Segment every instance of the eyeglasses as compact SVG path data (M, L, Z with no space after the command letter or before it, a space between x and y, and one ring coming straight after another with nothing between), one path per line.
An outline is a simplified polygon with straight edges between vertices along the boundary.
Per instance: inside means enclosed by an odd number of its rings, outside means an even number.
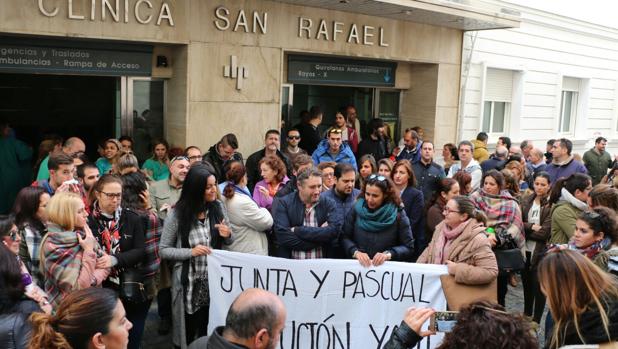
M203 159L203 156L201 155L198 155L194 156L188 157L188 160L198 160L198 161Z
M9 237L12 241L16 241L19 233L20 232L16 229L12 230L10 230L8 235Z
M178 160L183 160L190 161L188 160L190 159L185 156L175 156L170 162L170 164Z
M332 178L334 177L334 173L323 173L323 175L322 173L323 177Z
M373 181L377 181L382 182L386 181L386 177L380 175L373 174L369 176L368 180Z
M120 199L122 197L122 193L108 193L101 191L99 192L103 194L107 197L112 199L117 198L115 199Z
M288 136L287 138L290 140L299 140L300 138L300 136Z
M443 213L446 215L452 212L455 213L460 213L459 211L450 209L449 207L445 206L443 210Z

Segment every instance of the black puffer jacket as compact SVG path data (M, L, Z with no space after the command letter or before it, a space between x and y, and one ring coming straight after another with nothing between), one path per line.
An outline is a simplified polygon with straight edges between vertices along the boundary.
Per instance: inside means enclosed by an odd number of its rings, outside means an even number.
M0 315L0 348L9 349L24 349L28 347L31 333L31 326L28 320L29 316L34 312L38 312L41 310L36 303L30 300L23 300L19 302L9 311Z

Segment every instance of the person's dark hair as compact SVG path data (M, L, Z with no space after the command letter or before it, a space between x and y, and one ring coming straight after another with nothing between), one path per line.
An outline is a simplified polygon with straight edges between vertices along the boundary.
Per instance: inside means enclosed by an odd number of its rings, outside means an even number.
M197 149L200 153L201 155L201 149L199 147L195 146L189 146L184 149L183 154L184 156L188 156L188 151L192 149Z
M548 172L545 171L541 171L534 174L533 179L535 179L538 177L545 178L550 185L551 185L551 177Z
M105 186L110 183L116 183L122 185L123 184L121 179L119 176L112 174L103 174L99 179L93 186L89 194L89 205L92 205L96 199L96 192L101 192Z
M274 135L280 136L280 132L279 131L274 129L272 129L268 130L265 134L264 140L265 138L265 140L269 138L268 137L272 134L276 134Z
M73 163L73 157L63 152L58 152L56 153L50 154L48 162L48 170L58 170L60 165L72 165Z
M442 342L437 348L442 349L481 348L493 348L534 349L539 348L538 341L532 330L530 321L526 320L522 314L507 312L503 306L487 301L476 301L464 307L457 316L456 324L451 332L447 332Z
M311 156L310 156L306 154L298 154L294 159L293 163L293 167L294 171L298 171L299 168L306 165L311 164L313 164L313 160L312 160Z
M156 159L155 149L157 145L164 145L166 149L166 156L169 160L169 156L170 148L169 144L165 139L159 138L157 138L152 140L151 145L152 155L152 159Z
M77 177L83 179L85 176L85 170L90 168L93 169L98 169L98 168L94 163L86 162L84 164L77 166L76 171Z
M446 147L453 158L455 160L459 160L457 149L457 147L452 143L447 143L442 147Z
M457 147L458 151L462 146L469 146L472 152L473 150L474 152L474 146L470 141L464 140L460 142L459 143Z
M312 106L309 111L309 116L308 121L313 120L323 115L323 112L319 106Z
M603 232L605 238L609 238L612 244L618 241L618 223L615 211L603 206L599 206L589 211L584 212L579 215L578 219L586 223L593 232L593 235L596 236Z
M366 154L362 156L361 157L358 163L360 169L361 166L368 160L372 168L372 173L376 173L378 169L377 164L377 163L374 156L370 154Z
M520 193L520 187L519 180L516 176L513 170L505 168L500 171L504 178L504 187L500 189L505 189L514 197L519 197Z
M17 195L12 211L15 216L15 224L19 229L23 229L26 225L30 225L34 229L39 232L45 231L45 224L36 217L36 214L39 208L41 196L47 192L41 187L23 187Z
M516 153L514 153L509 156L507 160L507 163L512 162L517 162L521 164L524 159L523 155Z
M580 173L574 173L566 178L563 177L557 180L552 187L549 202L553 204L557 203L561 196L561 191L563 187L571 194L575 194L576 190L584 191L591 183L591 179L588 175Z
M500 190L504 189L505 185L505 182L504 175L500 172L494 169L494 170L487 171L487 172L483 174L481 182L481 187L485 186L484 185L485 179L488 177L492 177L496 182L497 183Z
M330 161L326 162L321 162L317 167L319 171L322 171L327 168L331 168L334 170L337 163L335 162Z
M474 218L477 222L485 224L487 223L487 218L483 211L477 209L474 203L470 198L466 196L459 195L452 198L456 203L458 208L458 212L461 214L467 214L468 218Z
M380 118L374 118L370 120L369 124L369 128L373 131L374 131L382 127L384 127L384 121Z
M125 135L121 136L118 140L120 142L125 141L129 141L133 146L134 142L133 138L127 135Z
M195 226L198 214L205 212L208 207L218 209L219 205L211 205L204 200L204 195L209 177L214 176L203 163L197 163L192 165L184 181L180 197L175 206L176 219L178 223L178 236L181 240L188 241L188 237L191 229ZM211 231L211 235L212 246L221 246L222 238L218 233L213 234Z
M378 187L382 192L384 196L383 205L389 203L393 204L398 207L402 206L401 205L401 200L400 195L393 182L389 177L384 177L380 175L374 174L376 175L371 175L365 179L363 186L360 193L358 197L360 199L365 197L366 189L369 185ZM380 180L381 176L385 179Z
M268 155L260 160L258 164L258 168L261 168L262 163L268 166L273 170L277 172L277 174L275 177L278 183L281 183L287 174L287 170L285 164L278 156L274 155Z
M453 176L452 178L456 180L459 184L460 188L460 194L462 195L466 195L471 194L467 191L466 187L471 183L472 179L471 175L468 173L464 171L457 171Z
M306 180L307 180L311 177L317 177L322 178L322 174L318 169L314 167L309 167L311 168L306 168L300 171L297 175L297 183L302 186Z
M237 337L241 339L247 339L252 337L258 333L261 329L266 329L272 337L274 335L273 330L278 321L278 317L277 308L272 304L265 304L260 303L256 304L251 304L246 306L242 309L235 309L234 303L231 305L226 317L225 328L226 331L230 331Z
M310 121L310 117L309 111L305 110L302 110L299 114L299 118L301 121L301 123L307 123Z
M500 140L505 144L506 148L510 150L512 143L510 138L505 136L501 136L503 137L499 137L499 141Z
M555 140L559 142L561 147L565 148L567 150L567 154L570 155L572 151L573 145L572 141L566 138L561 138L557 140Z
M552 145L553 147L553 143L554 144L556 140L555 139L551 139L547 141L546 145Z
M342 177L342 175L346 174L350 172L355 172L356 174L356 171L352 165L347 163L338 163L334 168L334 175L337 180Z
M416 177L411 165L410 161L406 160L398 160L393 166L391 174L391 177L394 177L395 172L399 167L403 167L406 171L407 172L409 177L407 186L410 187L415 187L417 182Z
M24 296L24 286L22 281L20 264L15 255L4 244L0 244L0 314L4 314L13 311L15 304ZM9 218L6 216L0 216L0 226L4 226ZM12 226L12 219L11 220L11 224L8 229Z
M147 182L146 177L143 173L138 171L139 172L130 173L126 174L121 177L122 183L122 197L121 204L123 208L128 208L137 211L141 211L145 209L143 201L141 199L140 195L143 191L148 190Z
M476 137L476 140L484 142L486 142L488 139L489 138L487 133L483 132L479 132Z
M114 312L119 301L118 297L113 290L106 288L91 287L69 293L62 301L56 311L55 315L50 315L43 313L33 313L30 318L33 327L30 348L36 348L49 349L53 348L64 349L86 349L93 336L98 333L107 334L110 330L109 326L114 316Z
M606 207L612 210L616 213L618 213L618 190L606 184L598 184L593 188L589 194L591 201L591 206L594 207L601 206Z
M419 135L418 134L415 130L411 129L407 129L405 133L410 133L411 137L418 142L420 139Z
M446 204L445 203L440 193L446 193L450 192L453 186L458 183L455 179L451 178L443 178L437 182L437 187L431 199L428 203L427 208L433 206L436 202L441 201L442 205Z
M227 168L225 172L227 181L228 182L225 187L223 191L222 195L228 199L230 199L234 196L235 192L235 188L234 187L238 185L246 174L246 169L241 161L233 161Z
M601 142L607 142L607 139L603 137L597 137L595 140L595 144L597 144Z
M221 138L220 143L223 145L227 145L231 146L234 150L238 149L238 141L236 136L232 133L228 133Z
M289 133L294 131L295 132L301 133L300 132L298 129L299 128L294 127L289 129L288 128L286 135L289 135Z

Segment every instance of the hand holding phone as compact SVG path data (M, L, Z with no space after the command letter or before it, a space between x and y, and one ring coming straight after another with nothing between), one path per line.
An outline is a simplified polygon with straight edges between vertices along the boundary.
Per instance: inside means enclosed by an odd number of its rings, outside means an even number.
M412 307L407 309L404 319L405 324L409 327L420 336L423 337L435 334L435 332L431 330L431 324L429 329L424 331L421 330L423 324L435 314L435 310L428 308L416 308Z
M459 312L455 311L443 311L439 312L435 312L431 317L430 321L429 330L436 332L450 332L454 327L457 321L457 317Z

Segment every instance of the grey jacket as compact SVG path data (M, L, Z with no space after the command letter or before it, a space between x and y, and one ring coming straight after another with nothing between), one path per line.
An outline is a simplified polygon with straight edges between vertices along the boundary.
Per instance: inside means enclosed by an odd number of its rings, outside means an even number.
M30 300L22 300L10 311L0 315L0 348L11 349L24 349L28 347L32 328L28 320L28 318L32 312L37 312L41 310L36 303Z
M183 261L192 258L190 248L181 248L181 241L178 237L178 221L173 210L171 210L166 219L160 241L159 252L162 259L169 260L174 262L172 269L172 303L173 325L173 343L183 349L187 348L185 328L185 317L184 288L181 281L182 269ZM225 217L225 224L230 226L229 220L225 208L221 202L217 202L222 206L223 213ZM224 243L232 243L233 237L224 241Z

